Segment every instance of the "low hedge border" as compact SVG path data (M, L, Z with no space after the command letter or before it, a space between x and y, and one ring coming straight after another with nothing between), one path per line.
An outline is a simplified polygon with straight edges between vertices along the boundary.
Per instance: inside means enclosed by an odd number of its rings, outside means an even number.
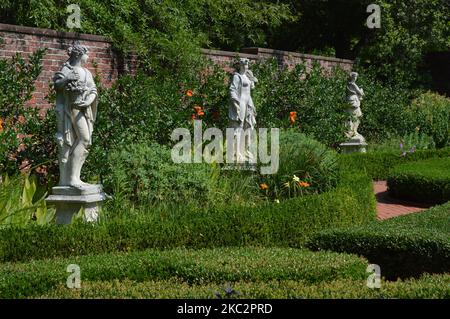
M358 169L366 172L373 180L386 180L394 167L401 164L409 162L422 160L432 158L439 158L450 157L450 147L434 150L419 150L414 153L405 156L401 156L400 152L373 152L363 153L341 154L339 158L341 166L347 169Z
M389 194L394 197L407 200L431 204L441 204L450 201L450 157L445 158L431 159L421 161L403 164L395 167L388 178L388 186Z
M314 253L306 250L286 249L235 248L230 249L198 250L200 251L186 250L157 251L151 250L142 252L95 255L45 261L38 261L21 264L4 264L0 269L0 298L20 298L41 295L62 284L66 283L68 275L66 271L69 264L79 265L82 281L110 281L115 279L122 280L127 279L140 282L152 280L160 280L177 279L190 284L222 283L240 281L250 281L291 280L313 283L342 279L365 280L366 274L367 261L356 256L338 254L334 253Z
M416 277L425 272L432 273L450 273L450 203L445 205L433 208L425 212L395 218L381 222L374 222L364 226L345 229L338 229L320 232L311 237L307 244L309 248L315 251L324 250L362 255L372 263L380 265L382 275L389 279Z
M88 299L99 298L110 299L114 298L153 299L215 299L219 298L248 299L368 299L374 298L379 299L395 298L400 299L450 299L450 275L428 275L418 279L393 282L381 280L381 289L369 289L365 280L340 279L329 282L322 282L314 284L302 281L282 280L283 281L251 282L241 281L221 284L213 283L198 285L193 285L177 280L135 282L130 280L121 280L89 282L83 281L81 289L69 289L62 284L42 295L36 298L55 299L61 298L68 299ZM228 287L233 290L226 293L224 289Z
M339 186L330 192L291 199L278 203L268 203L260 206L243 208L230 206L227 210L200 212L187 209L185 213L149 214L138 218L126 220L113 220L95 225L77 224L62 227L53 225L2 229L0 233L0 262L18 261L122 251L137 251L154 248L167 249L178 247L209 248L231 246L302 247L313 232L333 227L356 225L364 224L376 218L375 198L371 179L362 172L342 171Z

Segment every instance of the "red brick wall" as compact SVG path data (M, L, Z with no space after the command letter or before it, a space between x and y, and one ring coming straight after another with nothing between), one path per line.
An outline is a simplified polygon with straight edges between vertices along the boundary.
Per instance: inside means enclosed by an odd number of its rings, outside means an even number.
M351 71L354 63L354 61L329 57L318 56L285 51L261 48L244 48L241 53L236 53L224 51L212 50L203 49L203 53L216 63L227 65L237 57L247 58L253 61L275 58L278 60L280 66L284 66L291 68L300 63L306 63L307 68L311 68L313 63L316 62L320 64L326 71L331 71L333 67L338 66L349 72Z
M94 70L100 78L103 86L108 87L117 79L118 75L124 72L134 72L137 66L135 56L123 57L113 50L111 44L105 37L93 35L64 32L58 32L54 30L0 24L0 38L4 44L0 44L0 58L11 57L17 52L25 57L40 48L48 48L43 60L43 71L35 83L36 90L28 104L44 109L51 106L46 99L49 89L49 85L54 74L68 58L67 49L74 41L78 41L89 48L90 59L87 66L90 70ZM315 60L325 69L330 71L333 66L339 66L348 71L352 69L353 61L269 49L255 48L245 48L242 53L203 49L202 52L214 62L222 65L231 71L226 65L237 57L246 57L253 61L275 57L279 60L279 65L290 67L304 61L310 67Z

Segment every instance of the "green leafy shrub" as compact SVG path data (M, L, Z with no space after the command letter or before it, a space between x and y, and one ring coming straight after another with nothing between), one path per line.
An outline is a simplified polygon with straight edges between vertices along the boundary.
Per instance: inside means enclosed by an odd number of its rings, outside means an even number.
M279 169L276 174L269 175L262 177L262 182L266 183L270 187L266 192L275 198L291 198L305 194L318 193L329 190L336 186L338 173L337 154L319 142L300 133L294 129L280 131Z
M350 170L344 170L340 172L338 185L331 191L319 194L294 198L277 203L264 203L252 206L229 203L225 205L203 209L189 205L179 205L169 208L140 207L133 219L126 215L122 218L109 218L95 225L79 223L65 227L53 225L39 227L33 226L22 229L11 228L0 231L0 261L19 261L117 251L135 251L153 248L164 249L176 247L205 248L231 246L302 247L312 233L334 227L342 227L364 224L375 219L375 198L371 179L363 173ZM129 210L129 206L119 202L108 215L121 215L121 212Z
M450 99L435 93L428 92L421 95L416 99L413 102L409 110L414 120L416 127L426 134L432 136L437 147L441 148L450 145Z
M324 281L312 284L302 280L272 280L261 282L239 281L227 284L223 283L191 284L175 279L138 282L127 279L107 281L83 281L81 289L68 289L66 285L61 283L41 296L34 298L57 299L62 298L67 299L88 298L86 299L101 298L109 299L113 298L154 299L206 299L222 297L236 299L299 299L303 298L312 299L370 299L374 298L381 299L391 298L400 299L446 299L450 298L450 292L448 288L450 281L449 275L426 275L418 279L411 279L393 282L382 280L380 289L368 289L366 280L341 279L330 281Z
M195 202L200 206L203 202L207 202L210 197L211 181L211 170L207 164L174 164L171 158L171 150L167 147L154 143L143 143L139 144L133 144L112 152L108 158L108 164L110 167L110 173L105 181L105 188L110 191L116 188L119 193L126 194L129 199L137 203L146 205L165 204L181 204L189 202Z
M280 128L299 127L302 132L310 135L323 143L330 145L336 144L343 140L344 132L345 112L343 112L343 106L345 102L345 85L346 77L345 72L338 68L327 74L318 64L314 64L311 70L307 72L307 64L299 64L292 70L286 68L280 69L276 59L257 62L252 68L259 81L253 95L258 114L258 126L263 127L276 127ZM290 112L296 112L297 118L296 123L289 123Z
M371 152L363 154L362 153L348 154L340 154L339 159L340 165L345 169L357 169L365 171L373 180L386 180L393 168L397 165L409 162L432 158L444 158L450 156L450 148L443 148L445 149L433 150L419 150L402 157L402 151L394 152Z
M422 150L435 149L435 145L434 141L432 137L425 134L416 130L415 132L407 134L402 137L394 137L387 140L379 144L369 144L368 148L369 152L391 152L395 151L402 152L406 152L406 154L411 153L416 150Z
M407 163L395 167L387 179L389 192L393 197L420 202L435 204L441 204L450 201L450 157L440 158Z
M306 245L313 250L328 250L356 254L366 257L372 263L378 264L381 268L382 275L389 279L404 278L420 275L425 272L432 273L443 273L450 272L450 221L449 217L450 205L446 204L442 206L433 208L425 212L395 218L382 222L376 221L365 226L324 231L312 236Z
M109 254L94 256L77 257L48 261L39 261L26 264L5 264L0 270L0 298L16 298L39 295L62 283L66 282L67 278L66 268L70 264L78 264L82 270L83 280L90 281L100 280L107 281L117 279L129 279L141 282L154 279L158 280L176 278L183 280L191 284L222 283L242 280L255 281L280 280L302 280L309 283L314 283L339 279L355 279L364 280L367 262L355 256L343 255L332 253L322 253L316 254L308 251L291 249L236 248L231 248L193 251L191 250L151 251L123 254Z
M54 167L48 160L49 156L56 154L53 139L53 128L55 122L50 114L42 117L38 109L24 106L31 99L35 81L42 71L42 60L45 50L40 49L29 56L26 62L19 52L10 59L0 59L0 99L0 127L0 171L13 175L17 173L19 168L30 168L45 164Z

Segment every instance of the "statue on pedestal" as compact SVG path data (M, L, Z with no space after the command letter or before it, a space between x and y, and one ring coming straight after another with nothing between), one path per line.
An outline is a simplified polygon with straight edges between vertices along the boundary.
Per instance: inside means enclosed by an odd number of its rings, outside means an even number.
M239 61L239 70L233 74L233 76L229 90L231 99L229 109L230 126L235 129L234 135L236 140L236 155L238 164L248 161L255 161L255 155L251 153L252 135L254 134L256 125L256 110L251 95L251 90L255 88L255 85L258 81L249 68L249 59L245 58L241 58Z
M356 83L358 77L358 73L352 72L347 86L348 96L348 107L346 110L349 116L348 120L346 123L347 132L345 134L348 140L340 145L344 153L359 152L366 152L366 148L367 144L365 139L358 131L360 123L360 119L362 116L361 108L360 108L362 99L365 95L363 89L359 87Z
M363 89L358 87L356 81L358 77L358 73L352 71L347 87L349 93L348 100L350 108L346 110L349 115L349 120L347 124L348 131L346 133L346 137L356 141L365 142L365 138L360 134L359 135L358 130L360 123L360 119L362 116L361 107L360 109L361 101L364 97L364 93Z
M57 127L56 138L59 152L58 156L59 160L60 178L58 186L53 187L51 196L46 199L48 205L56 205L56 223L61 224L67 224L71 223L73 216L82 210L85 221L97 221L101 202L106 199L106 194L102 190L102 185L93 185L82 182L80 177L82 167L87 157L92 141L92 135L97 113L97 89L91 72L82 66L88 60L88 50L84 45L76 44L68 49L69 59L63 65L60 71L55 74L53 80L56 93L56 105L55 109L57 120Z
M86 47L81 45L74 45L68 49L69 56L69 60L65 62L60 71L56 73L53 80L56 93L56 102L57 130L56 137L59 150L60 186L65 186L82 187L88 185L80 180L81 169L88 154L88 150L92 142L92 134L97 111L97 89L92 75L90 71L81 65L87 62L88 56L88 51Z

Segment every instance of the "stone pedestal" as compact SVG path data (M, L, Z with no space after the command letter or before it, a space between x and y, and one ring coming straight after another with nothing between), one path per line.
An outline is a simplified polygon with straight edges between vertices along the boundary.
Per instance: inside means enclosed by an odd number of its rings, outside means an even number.
M96 222L98 219L98 213L102 203L107 197L102 189L102 185L89 185L78 188L69 186L58 186L52 188L52 194L46 199L47 205L56 207L56 224L70 224L74 215L78 213L83 207L84 211L84 219L89 222Z
M364 141L350 141L343 143L339 144L341 151L341 152L345 154L358 152L361 153L366 153L366 151L367 143Z

